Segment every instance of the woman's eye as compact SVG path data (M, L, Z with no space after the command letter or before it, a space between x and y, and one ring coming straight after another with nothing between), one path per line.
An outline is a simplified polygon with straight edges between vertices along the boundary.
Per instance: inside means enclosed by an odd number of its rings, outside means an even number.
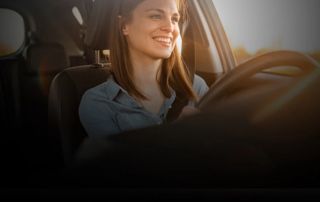
M161 15L156 15L158 14L154 15L151 15L150 18L153 19L161 19Z

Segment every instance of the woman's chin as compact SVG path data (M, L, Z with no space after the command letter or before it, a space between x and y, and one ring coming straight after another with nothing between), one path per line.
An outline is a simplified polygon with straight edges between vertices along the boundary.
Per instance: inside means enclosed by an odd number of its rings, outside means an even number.
M156 57L154 58L163 59L167 59L171 56L172 52L173 51L167 51L165 52L166 51L162 52L160 54L160 52L154 55Z

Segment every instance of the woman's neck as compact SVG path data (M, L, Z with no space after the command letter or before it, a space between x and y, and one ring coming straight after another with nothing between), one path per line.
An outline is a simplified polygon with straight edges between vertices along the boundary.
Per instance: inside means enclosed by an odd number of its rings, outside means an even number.
M132 60L134 82L137 86L139 89L144 88L146 88L146 86L151 85L153 86L157 84L157 76L162 64L162 60L161 59L155 60L147 58L139 58L138 60L136 59Z
M154 60L152 58L142 57L137 57L137 59L133 59L132 62L133 70L134 82L138 90L145 96L146 96L147 100L136 98L137 100L147 111L157 114L160 110L165 98L162 92L157 79L158 71L159 73L162 63L162 59Z

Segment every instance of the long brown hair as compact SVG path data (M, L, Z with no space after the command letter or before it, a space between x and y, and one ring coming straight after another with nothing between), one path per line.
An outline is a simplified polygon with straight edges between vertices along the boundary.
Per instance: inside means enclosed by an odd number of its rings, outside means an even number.
M113 22L112 34L109 42L111 43L110 57L113 75L121 87L128 91L130 95L143 99L147 99L136 87L133 81L133 69L131 61L130 61L128 44L125 37L122 32L122 25L131 20L133 11L143 0L118 0L112 14ZM191 75L185 64L184 64L177 46L176 45L170 57L166 59L163 59L160 75L158 82L161 90L165 97L171 97L170 86L174 89L179 97L183 97L189 100L195 100L197 97L192 87ZM185 22L187 19L187 7L185 0L176 0L179 12L181 16L181 22Z

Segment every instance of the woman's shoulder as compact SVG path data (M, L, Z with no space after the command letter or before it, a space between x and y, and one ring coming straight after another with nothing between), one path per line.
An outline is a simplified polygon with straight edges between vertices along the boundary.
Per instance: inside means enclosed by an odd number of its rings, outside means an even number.
M116 84L112 78L113 77L109 77L106 81L93 87L86 90L82 97L82 99L99 100L111 100L115 97L119 90L119 86Z
M113 102L113 98L116 96L117 90L113 83L113 81L108 78L108 80L104 82L85 91L81 98L79 109L81 115L86 115L84 116L89 117L88 113L89 114L94 114L91 112L96 111L96 112L101 111L99 112L106 110L110 111L111 107L111 103Z
M197 95L201 97L207 92L209 88L207 84L203 78L196 74L195 73L193 83L193 87L194 91L198 94Z
M194 84L199 85L207 85L204 79L200 76L196 74L194 76Z

